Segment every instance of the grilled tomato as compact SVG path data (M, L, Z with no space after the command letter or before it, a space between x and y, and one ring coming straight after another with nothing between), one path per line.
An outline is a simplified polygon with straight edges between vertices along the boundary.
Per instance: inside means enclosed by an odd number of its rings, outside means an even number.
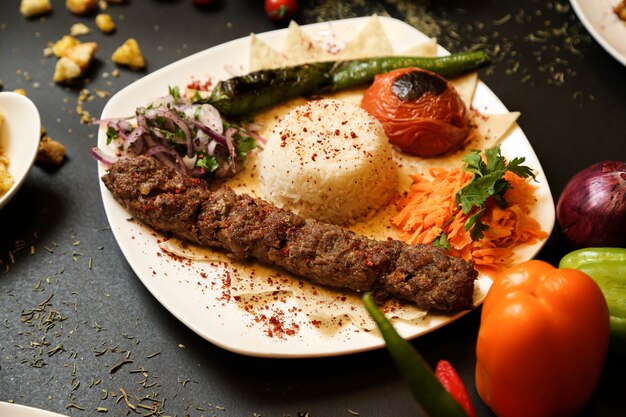
M374 82L366 91L360 105L381 122L390 142L398 147L404 152L422 157L432 157L446 154L458 148L465 140L469 132L467 109L462 99L454 87L447 80L432 72L416 68L403 68L376 76Z

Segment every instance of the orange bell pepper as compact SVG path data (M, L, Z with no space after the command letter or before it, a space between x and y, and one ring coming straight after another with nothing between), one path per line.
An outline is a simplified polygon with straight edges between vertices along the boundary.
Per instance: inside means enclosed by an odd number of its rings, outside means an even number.
M558 269L543 261L531 260L507 269L496 278L484 302L477 344L476 386L479 396L500 417L571 417L581 410L590 398L599 380L608 348L609 336L609 315L606 301L598 285L586 274L574 269Z

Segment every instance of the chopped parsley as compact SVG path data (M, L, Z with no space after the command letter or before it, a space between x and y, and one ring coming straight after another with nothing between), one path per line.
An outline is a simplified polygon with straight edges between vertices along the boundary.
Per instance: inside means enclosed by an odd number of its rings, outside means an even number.
M179 100L181 98L180 89L178 86L173 86L175 87L170 86L168 87L169 95L171 95L175 100Z
M522 178L535 177L532 169L521 164L526 160L522 157L517 157L508 162L501 154L500 145L485 150L485 159L483 159L479 150L473 150L463 158L464 165L463 170L474 174L473 179L456 194L456 202L461 208L464 214L468 214L474 210L473 214L469 217L464 227L470 234L473 240L477 240L483 237L483 232L489 228L480 221L480 216L485 209L485 202L491 197L501 207L506 207L507 203L504 198L504 193L512 186L503 176L508 170Z
M108 126L106 132L107 142L106 142L108 146L112 141L113 141L118 138L118 133L116 128L112 126Z
M456 203L465 215L471 214L468 218L464 226L465 231L469 231L473 241L479 240L484 236L484 232L488 230L488 226L480 221L481 216L484 212L486 202L490 198L502 208L506 207L507 203L504 197L505 192L511 188L511 184L504 178L504 174L509 171L522 178L536 178L533 170L527 166L522 165L526 158L518 157L508 161L501 154L500 145L485 150L485 159L481 155L481 150L473 150L463 157L463 170L474 174L471 180L455 196ZM444 231L430 244L445 249L451 249L447 236ZM453 220L454 216L445 223L447 224Z
M255 149L257 146L256 140L252 136L240 134L235 140L236 151L238 159L243 160L247 157L248 153Z
M447 235L444 231L436 238L431 243L431 245L442 249L447 250L451 249L450 243L449 243Z
M236 132L233 137L237 158L242 161L246 159L248 153L257 148L257 142L255 138L247 133L247 130L243 128L239 125L230 121L223 120L225 129L232 128L236 129Z
M213 156L204 155L201 157L199 156L196 161L196 167L198 167L203 168L209 172L212 172L218 169L219 165L219 163L216 158L217 157Z

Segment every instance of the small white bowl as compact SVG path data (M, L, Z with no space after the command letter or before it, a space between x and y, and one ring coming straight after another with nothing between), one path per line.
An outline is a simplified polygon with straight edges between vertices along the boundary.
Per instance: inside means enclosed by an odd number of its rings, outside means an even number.
M8 172L14 177L14 183L9 191L0 197L0 209L16 194L26 178L35 160L40 140L40 115L34 103L23 95L11 92L0 92L0 111L4 116L4 122L0 130L0 143L4 154L9 160Z

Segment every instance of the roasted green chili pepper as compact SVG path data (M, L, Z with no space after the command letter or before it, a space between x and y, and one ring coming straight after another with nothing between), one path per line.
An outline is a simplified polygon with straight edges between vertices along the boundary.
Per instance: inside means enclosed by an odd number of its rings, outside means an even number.
M432 370L421 356L410 343L400 336L390 322L378 308L370 293L366 293L363 297L364 305L376 323L386 343L387 348L397 367L407 382L415 398L431 417L467 417L466 413L439 381Z
M609 308L611 333L610 346L611 350L626 354L626 248L586 248L571 252L562 258L559 265L560 268L573 268L583 271L597 282L605 296Z
M445 77L452 77L477 68L486 63L489 59L484 51L458 53L440 57L386 57L341 61L332 61L306 64L282 68L256 71L246 75L235 77L219 82L208 99L200 101L214 105L223 115L234 116L244 116L294 97L336 91L371 82L375 75L400 68L417 67L431 71Z
M447 78L456 76L479 67L489 61L485 51L475 51L452 54L440 57L387 57L351 60L336 63L332 71L332 83L328 90L335 91L355 86L373 81L375 75L385 73L399 68L416 67L433 72Z
M232 116L243 116L291 98L312 93L322 86L331 84L330 71L335 63L329 62L307 64L285 68L254 71L246 75L234 77L220 82L216 85L211 95L208 99L208 103L218 109L220 113Z

